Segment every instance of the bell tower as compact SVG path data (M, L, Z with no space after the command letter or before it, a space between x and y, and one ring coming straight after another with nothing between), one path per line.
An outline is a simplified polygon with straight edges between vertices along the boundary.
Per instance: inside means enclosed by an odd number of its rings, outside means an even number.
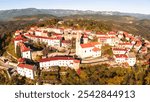
M76 42L76 55L78 56L80 52L80 42L81 34L79 33L77 33Z

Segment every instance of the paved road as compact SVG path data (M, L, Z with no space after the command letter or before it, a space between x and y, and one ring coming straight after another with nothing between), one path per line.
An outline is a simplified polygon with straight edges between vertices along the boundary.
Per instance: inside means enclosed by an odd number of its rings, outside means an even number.
M107 57L101 57L97 58L92 58L84 59L80 62L83 64L97 64L104 63L108 63L109 61ZM61 56L68 55L67 51L66 53L55 52L50 54L49 53L48 57L59 56ZM75 53L70 53L72 54L68 54L71 55L75 55Z
M7 69L11 67L11 68L16 68L17 65L16 63L9 62L9 61L5 63L3 62L3 59L5 59L4 57L0 57L0 66L2 66L3 68ZM7 58L6 58L7 59Z
M15 57L7 51L6 52L7 54L16 60L18 59Z
M0 69L6 69L6 67L0 66Z
M98 58L93 58L81 60L83 61L81 63L86 64L90 63L88 64L93 63L97 63L102 62L109 61L108 58L103 58L105 57L101 58L102 57Z
M6 66L2 59L0 57L0 63L1 69L3 67L4 68L5 67L6 69Z
M63 56L68 55L72 56L76 54L74 53L68 54L68 52L63 53L59 52L56 52L48 54L48 57L59 56Z

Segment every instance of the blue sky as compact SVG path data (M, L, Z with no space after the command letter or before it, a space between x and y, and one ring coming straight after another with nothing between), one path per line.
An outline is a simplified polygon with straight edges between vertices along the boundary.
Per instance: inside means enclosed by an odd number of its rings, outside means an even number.
M67 9L82 10L86 10L103 11L119 11L124 12L139 13L150 14L150 0L0 0L0 10L12 9L29 8L34 8L51 9Z

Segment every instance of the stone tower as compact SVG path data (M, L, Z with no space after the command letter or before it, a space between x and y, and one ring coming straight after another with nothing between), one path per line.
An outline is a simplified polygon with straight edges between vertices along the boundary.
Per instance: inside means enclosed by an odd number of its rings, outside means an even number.
M76 55L78 56L80 52L80 42L81 34L79 33L77 33L76 42Z

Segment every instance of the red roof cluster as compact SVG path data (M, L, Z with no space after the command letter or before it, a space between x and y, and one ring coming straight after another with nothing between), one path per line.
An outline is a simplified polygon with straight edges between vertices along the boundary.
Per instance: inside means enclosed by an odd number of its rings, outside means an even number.
M80 44L82 48L94 47L96 45L101 44L98 42L90 42L92 43Z
M119 54L114 56L117 58L128 58L128 56L124 54Z
M43 32L40 30L36 30L36 32Z
M57 33L53 34L53 36L56 36L59 37L57 36L62 37L62 34L58 34Z
M105 34L102 32L96 32L96 34Z
M124 32L123 31L124 35L129 35L129 33L128 32Z
M17 41L19 40L26 41L28 40L22 36L24 35L19 35L17 36L12 40Z
M62 43L68 43L66 44L70 43L70 40L63 40Z
M27 34L24 35L26 36L36 38L43 39L47 39L54 40L58 40L58 38L54 38L48 37L38 36ZM59 39L60 39L60 38L59 37Z
M128 42L122 42L124 43L119 43L119 45L132 45L132 43Z
M74 60L74 63L80 63L80 60Z
M142 44L142 42L141 41L137 41L136 45L134 46L141 46Z
M84 38L88 38L88 34L84 34L83 38L84 36Z
M144 47L140 50L144 52L147 51L147 47Z
M39 62L44 62L57 60L72 60L76 62L78 62L76 61L80 62L80 60L75 59L71 57L48 57L50 58L45 58L40 60Z
M95 52L100 51L100 49L96 47L95 46L92 50Z
M112 48L112 50L123 51L127 51L127 49L125 48Z
M24 43L19 43L19 45L22 53L23 52L30 51L30 48L26 47Z
M108 33L108 34L113 35L117 34L115 33L117 32L111 31L109 32Z
M18 30L14 33L18 35L24 31L22 30Z
M100 39L104 39L115 38L115 36L108 35L104 35L104 36L97 37Z
M25 60L25 58L19 58L18 61L19 63L23 63Z
M135 39L135 37L131 36L129 37L133 42Z
M130 38L131 40L135 40L135 38L131 35L130 35L126 32L124 32L124 34L126 38Z
M36 26L34 26L29 29L37 29L39 27Z
M20 33L20 30L17 30L16 33Z
M145 46L150 47L150 43L148 42L146 42Z
M33 65L25 64L18 64L17 66L21 68L26 68L32 70L33 70L34 66Z

